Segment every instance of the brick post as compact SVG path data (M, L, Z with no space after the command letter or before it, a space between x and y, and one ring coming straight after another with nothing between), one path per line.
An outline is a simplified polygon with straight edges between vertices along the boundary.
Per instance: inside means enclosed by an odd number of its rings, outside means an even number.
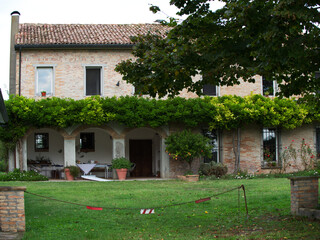
M0 189L0 231L7 232L21 232L25 231L25 218L24 197L24 192L26 189L26 187L5 187L1 186Z
M294 215L299 215L299 209L302 208L310 208L308 209L317 208L318 206L318 195L319 197L318 188L318 177L314 176L316 177L293 177L289 178L291 181L291 213Z

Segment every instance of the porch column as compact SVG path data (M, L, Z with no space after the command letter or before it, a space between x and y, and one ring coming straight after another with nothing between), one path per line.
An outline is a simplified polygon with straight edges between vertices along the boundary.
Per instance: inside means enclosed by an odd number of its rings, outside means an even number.
M113 155L112 153L113 158L125 157L125 139L113 139Z
M14 169L14 150L9 150L8 155L8 169L9 171L13 171Z
M23 170L27 171L27 139L25 136L22 140L22 156Z
M76 149L75 138L64 138L64 166L75 166L76 164Z
M16 144L15 151L15 161L14 168L18 168L19 169L20 168L19 165L20 154L19 153L19 144Z
M165 139L163 138L161 138L160 147L160 177L163 178L169 178L170 176L169 159L169 155L167 154L165 149L166 149Z

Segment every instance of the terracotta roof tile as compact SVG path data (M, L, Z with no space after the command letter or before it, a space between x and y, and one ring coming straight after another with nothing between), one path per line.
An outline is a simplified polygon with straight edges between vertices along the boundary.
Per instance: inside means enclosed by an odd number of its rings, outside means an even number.
M19 31L16 35L16 45L50 45L73 44L93 45L100 44L115 44L123 45L132 44L130 37L135 36L140 34L143 35L149 32L151 33L165 35L169 28L158 24L35 24L25 23L19 25Z

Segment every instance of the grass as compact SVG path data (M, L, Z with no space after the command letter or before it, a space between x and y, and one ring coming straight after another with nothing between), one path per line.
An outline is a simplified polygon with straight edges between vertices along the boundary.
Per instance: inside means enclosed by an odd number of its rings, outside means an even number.
M89 210L82 206L53 201L25 193L26 217L26 231L24 239L128 239L280 239L318 239L320 235L320 222L290 215L290 181L286 179L273 179L228 180L210 181L202 181L194 183L188 183L180 181L159 181L97 182L0 182L1 186L26 186L28 191L34 193L63 200L91 206L128 209L105 209L101 211ZM155 214L145 215L140 214L140 208L151 208L162 205L166 205L197 200L240 186L242 183L246 189L249 212L249 218L246 217L243 195L240 191L240 209L238 205L238 190L232 191L202 203L190 203L178 206L161 208L155 208Z

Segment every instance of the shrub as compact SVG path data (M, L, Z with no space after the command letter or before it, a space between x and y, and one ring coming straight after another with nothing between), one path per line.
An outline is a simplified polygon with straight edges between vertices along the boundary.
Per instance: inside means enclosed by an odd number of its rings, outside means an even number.
M20 172L20 170L19 169L15 169L14 171L8 173L0 174L0 181L47 181L48 179L47 177L40 174L34 171L26 171Z
M119 157L121 158L116 158L112 160L112 169L130 169L132 165L132 164L129 160L124 157Z
M78 177L79 173L80 175L80 168L76 166L68 166L64 168L68 168L70 170L70 174L75 178Z
M0 160L0 172L6 172L7 170L7 164L4 160Z
M191 171L191 164L194 158L198 157L205 156L209 157L211 155L211 151L212 147L209 143L209 139L205 137L199 133L193 133L189 130L184 130L184 131L171 134L165 141L166 146L166 150L169 154L172 159L177 160L186 161L189 165L189 171Z
M203 163L200 165L199 172L200 175L210 176L214 176L218 178L227 174L228 168L224 165L220 163L217 163L213 161L212 161L208 163Z

